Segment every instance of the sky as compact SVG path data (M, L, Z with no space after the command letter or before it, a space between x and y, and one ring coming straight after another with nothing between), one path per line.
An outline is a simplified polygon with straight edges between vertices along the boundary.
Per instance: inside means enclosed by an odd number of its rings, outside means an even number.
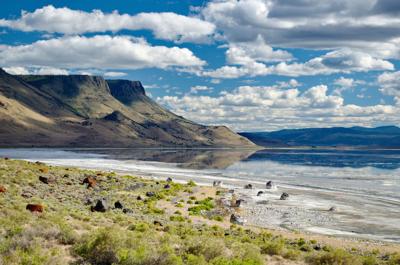
M140 80L149 96L175 113L202 124L226 125L236 131L269 131L282 129L316 127L334 127L400 125L400 0L256 0L164 0L68 1L20 0L3 2L0 11L0 67L12 74L77 74L100 75L108 79Z

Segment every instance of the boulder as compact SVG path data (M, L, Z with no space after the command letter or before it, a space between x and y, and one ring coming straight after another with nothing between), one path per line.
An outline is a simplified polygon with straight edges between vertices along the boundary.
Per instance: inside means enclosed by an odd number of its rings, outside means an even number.
M96 186L97 182L95 178L93 177L89 176L87 177L83 180L82 185L87 184L87 188L94 188Z
M54 180L56 179L47 177L41 176L39 176L39 181L40 181L45 184L55 183L54 182L56 181Z
M146 196L149 197L154 197L156 195L155 192L154 192L148 191L150 192L146 192Z
M240 207L244 204L242 203L245 203L245 200L241 199L239 199L235 201L234 207Z
M289 198L289 194L285 192L284 191L281 195L280 200L287 200Z
M247 221L246 220L238 215L234 214L232 214L230 218L230 222L234 224L243 225L245 225L243 224Z
M268 181L266 184L266 189L272 189L273 185L272 181Z
M139 194L139 196L137 196L137 200L142 200L142 198Z
M170 189L170 185L169 184L165 184L167 185L164 185L164 189Z
M165 180L168 182L172 182L173 181L172 178L169 177Z
M214 181L213 183L213 187L222 187L222 183L224 182L221 181Z
M28 204L26 207L26 209L30 211L31 212L37 212L42 213L44 210L44 206L39 204Z
M257 196L261 196L264 192L262 191L258 191Z
M252 184L246 184L244 187L244 189L252 189L253 188Z
M0 193L5 193L7 190L5 187L0 185Z
M108 206L106 200L104 199L99 199L98 201L97 199L96 205L91 207L91 211L94 212L94 211L101 212L106 212L108 210Z
M114 207L117 209L123 209L124 208L122 203L120 201L116 201L114 204Z
M333 206L329 208L329 211L332 212L336 212L337 211L337 207Z

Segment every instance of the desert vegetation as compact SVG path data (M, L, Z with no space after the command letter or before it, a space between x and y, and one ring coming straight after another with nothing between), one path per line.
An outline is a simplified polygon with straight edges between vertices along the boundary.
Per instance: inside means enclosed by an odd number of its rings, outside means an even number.
M192 182L186 184L176 183L171 180L152 180L131 176L118 175L112 172L102 172L44 165L46 164L6 159L0 159L0 166L0 264L94 264L98 265L119 264L207 264L222 265L257 264L366 265L384 264L391 265L400 264L400 253L349 247L338 248L299 236L287 238L267 230L231 224L229 220L229 211L223 210L219 198L225 191L220 188L201 187ZM27 209L28 204L43 206L43 212Z

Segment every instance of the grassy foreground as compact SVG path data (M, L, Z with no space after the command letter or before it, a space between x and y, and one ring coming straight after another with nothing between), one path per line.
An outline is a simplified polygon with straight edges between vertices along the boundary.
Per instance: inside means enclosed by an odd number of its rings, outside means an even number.
M97 264L101 265L114 264L213 264L217 265L262 264L310 264L365 265L384 264L391 265L400 264L400 254L357 248L337 248L312 240L301 238L285 238L265 230L238 226L229 224L229 215L238 209L226 209L219 200L225 191L222 189L199 187L194 183L180 184L172 182L151 180L130 176L120 176L114 173L84 170L72 168L48 166L42 163L34 163L16 160L0 159L0 264ZM26 209L27 204L39 204L44 206L44 213L31 212ZM104 203L104 211L92 211L98 199L102 199ZM83 184L83 180L90 176L96 182L88 189L88 184Z

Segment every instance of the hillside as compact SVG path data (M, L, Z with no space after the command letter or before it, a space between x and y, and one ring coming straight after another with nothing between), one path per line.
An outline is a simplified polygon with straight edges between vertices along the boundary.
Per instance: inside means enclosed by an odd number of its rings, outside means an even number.
M205 126L192 122L174 114L160 106L146 95L143 87L139 81L117 80L106 80L101 77L81 75L57 76L13 76L0 69L0 120L1 124L0 133L0 146L70 147L74 146L87 147L172 147L253 147L254 144L223 126Z
M400 128L395 126L385 126L373 128L357 127L345 128L341 127L325 128L312 128L287 130L283 130L272 132L244 132L239 134L261 146L329 146L329 147L340 146L380 148L400 148Z

